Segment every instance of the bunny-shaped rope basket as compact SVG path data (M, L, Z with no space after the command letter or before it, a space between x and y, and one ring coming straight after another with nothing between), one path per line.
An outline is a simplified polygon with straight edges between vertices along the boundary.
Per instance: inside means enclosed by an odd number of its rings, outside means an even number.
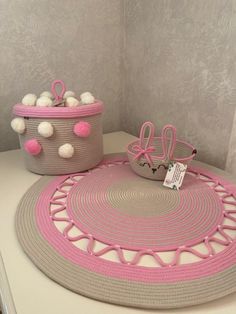
M176 139L176 128L171 125L165 125L162 130L161 137L155 137L154 135L155 129L153 123L148 121L143 124L140 131L140 135L139 139L129 144L127 148L127 153L131 167L137 174L146 178L154 180L164 180L170 162L180 162L184 164L189 164L196 154L197 152L195 148L190 144ZM147 137L144 136L147 131L148 133Z

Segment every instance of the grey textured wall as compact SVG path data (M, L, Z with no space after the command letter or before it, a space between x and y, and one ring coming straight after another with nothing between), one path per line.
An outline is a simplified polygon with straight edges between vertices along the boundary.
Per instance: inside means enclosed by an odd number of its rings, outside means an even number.
M23 95L30 92L38 94L44 90L48 90L51 81L59 78L65 81L68 88L78 92L90 90L98 98L102 99L106 105L106 112L104 118L104 132L120 129L121 78L121 65L122 31L121 18L123 14L122 2L118 0L10 0L0 0L0 69L1 73L0 78L0 151L14 148L18 146L18 138L10 128L11 109L14 104L22 99Z
M125 52L124 65L125 71L123 111L123 129L136 135L143 120L150 120L156 123L159 131L165 123L171 123L177 126L179 138L184 138L195 144L199 151L198 158L220 167L225 167L233 121L236 102L236 73L235 69L236 51L236 1L214 0L125 0ZM234 136L232 133L231 145L235 145L234 150L231 146L231 153L236 155L236 140L232 141ZM234 166L236 171L236 157L234 157ZM233 159L231 155L228 166Z
M105 132L122 129L137 135L142 121L151 120L156 123L158 132L165 123L173 123L178 128L178 136L195 144L199 151L198 158L236 173L236 115L235 111L236 97L236 43L236 0L56 0L0 0L0 18L1 22L0 33L0 91L0 151L17 147L18 139L9 126L12 105L21 99L24 94L32 91L36 93L49 88L49 82L55 78L64 79L70 89L77 91L90 90L107 104L103 128Z

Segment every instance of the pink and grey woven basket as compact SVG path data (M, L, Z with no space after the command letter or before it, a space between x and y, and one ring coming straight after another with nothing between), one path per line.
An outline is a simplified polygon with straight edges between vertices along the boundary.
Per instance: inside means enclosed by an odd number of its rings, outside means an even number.
M176 139L176 128L170 124L163 127L161 137L155 137L154 134L155 129L153 124L150 122L145 122L141 128L139 139L130 143L127 148L127 154L129 159L130 165L134 172L143 177L154 180L164 180L170 162L180 162L188 165L197 153L196 149L191 144ZM148 132L148 137L144 137L147 130Z
M28 170L39 174L54 175L58 175L78 172L87 170L97 165L103 159L102 119L103 105L100 101L96 100L93 104L83 105L76 107L68 107L60 106L60 101L63 100L64 83L61 81L54 81L52 91L59 106L49 107L26 106L22 104L15 104L13 111L15 116L24 118L26 128L24 133L19 135L21 147L23 152L26 166ZM52 136L48 138L42 137L38 132L38 125L44 121L49 122L53 127L54 131ZM32 139L36 140L42 148L38 155L29 154L25 149L25 143ZM85 122L90 127L90 134L86 137L81 137L73 131L75 125L80 122ZM68 142L73 148L73 156L70 158L63 158L59 156L58 151L59 147ZM62 85L62 92L59 96L55 91L55 86L58 82Z

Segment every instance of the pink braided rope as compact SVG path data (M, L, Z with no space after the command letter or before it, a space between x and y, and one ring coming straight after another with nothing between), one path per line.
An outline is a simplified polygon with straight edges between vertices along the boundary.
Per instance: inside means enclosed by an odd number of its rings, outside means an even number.
M173 157L176 145L176 128L172 125L165 125L162 130L162 134L161 138L162 144L163 155L159 156L156 156L157 159L169 161L173 159ZM170 134L170 138L169 147L167 147L168 145L167 136L169 132Z
M140 132L139 141L139 145L134 145L132 150L138 153L134 156L134 160L138 159L143 156L144 156L147 161L152 165L153 165L153 161L151 156L149 154L155 152L155 147L150 145L153 141L154 137L154 133L155 129L153 123L149 121L146 121L142 126ZM159 160L168 161L173 159L173 157L176 145L176 128L172 125L168 124L170 125L165 125L162 130L161 142L162 144L162 151L163 151L162 155L155 155L155 158ZM148 136L146 139L146 144L145 141L145 133L148 129ZM170 137L168 138L168 133L170 133ZM168 146L168 141L169 139L169 144Z
M63 99L63 95L64 95L66 89L65 84L62 80L55 80L52 82L51 89L52 93L56 101L59 101ZM57 85L60 86L61 90L60 94L57 93L56 88Z
M63 235L69 242L75 242L83 239L87 239L88 243L86 247L86 252L91 255L98 257L101 257L111 251L116 251L119 263L130 265L138 265L143 255L149 255L153 257L156 262L157 266L168 267L179 265L180 261L180 257L183 252L187 252L192 254L201 259L206 259L216 254L212 244L214 242L224 246L230 245L234 239L223 230L236 230L236 217L232 216L232 214L236 214L236 201L235 197L232 193L228 193L226 189L216 180L209 178L205 175L190 169L189 172L197 176L196 177L206 183L212 183L211 187L215 192L224 194L221 198L222 203L235 206L235 209L224 210L224 217L235 223L234 226L221 223L217 228L217 232L222 236L223 240L218 238L215 234L206 237L200 242L206 246L207 253L202 253L192 247L182 246L177 248L174 253L174 256L171 262L167 263L162 259L156 250L148 249L142 249L136 252L135 256L131 260L127 260L124 255L122 246L116 244L112 245L108 245L108 244L95 238L92 234L86 233L76 236L70 236L69 233L73 228L79 228L75 225L74 221L67 217L57 217L57 213L66 212L67 205L66 200L69 193L65 187L71 188L79 182L74 178L78 175L71 175L67 180L63 182L57 187L56 192L62 193L59 195L55 195L50 199L50 204L58 206L58 208L50 210L51 214L50 216L53 221L65 222L69 224L63 229ZM94 250L94 246L96 241L100 242L107 245L106 247L97 251ZM99 166L95 169L87 173L79 174L79 176L85 176L93 172L108 166L108 164L104 164ZM113 162L112 165L121 164L126 164L127 162L122 162ZM227 200L233 196L234 200Z
M153 163L150 153L155 151L155 148L152 146L150 146L153 140L154 134L154 125L150 122L148 121L143 124L140 131L139 144L139 145L134 145L133 150L138 153L134 156L134 160L138 159L144 155L144 156L148 162L152 165L153 165ZM145 133L147 129L148 131L148 135L146 143L145 142Z

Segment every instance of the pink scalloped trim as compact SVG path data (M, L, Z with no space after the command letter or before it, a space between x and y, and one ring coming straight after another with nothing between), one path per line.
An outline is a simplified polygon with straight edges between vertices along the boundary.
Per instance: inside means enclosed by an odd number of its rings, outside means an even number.
M214 274L232 266L236 263L236 241L225 232L225 230L236 230L235 226L224 224L220 224L217 229L223 239L220 239L213 235L204 238L203 242L208 252L204 254L190 247L184 246L179 247L175 252L173 260L169 263L165 263L156 250L139 250L131 261L126 260L121 246L114 244L98 251L94 251L94 245L95 239L92 234L83 234L76 237L69 236L69 233L74 225L74 221L69 218L59 217L56 215L66 209L66 204L65 199L69 193L66 187L72 187L78 183L75 176L85 176L86 172L74 175L59 177L52 181L42 193L38 201L36 208L36 218L39 229L42 235L54 248L60 254L72 262L92 271L117 278L121 278L146 282L174 282L199 278ZM231 197L236 197L236 186L230 182L215 175L204 169L198 168L191 168L191 172L195 173L200 178L202 173L206 179L201 180L212 183L212 189L223 194L221 198L222 203L228 204L236 206L236 200L227 200ZM189 252L201 258L201 261L190 264L182 265L178 265L180 256L183 252ZM151 255L156 261L159 267L151 268L137 265L143 255ZM105 260L99 257L110 251L115 251L119 259L120 263ZM88 241L86 252L74 246L72 243L81 239L87 239ZM236 209L224 211L224 217L226 217L235 223L236 219L232 214L236 214ZM52 221L62 221L68 223L61 234ZM212 242L218 243L227 247L222 251L217 254L212 246ZM56 209L51 210L51 215L49 215L49 204L58 205ZM60 192L60 195L54 196L55 191ZM224 188L223 192L219 189L219 185ZM123 162L112 162L115 164L120 164Z
M157 228L158 231L169 230L167 225L181 217L182 222L182 226L186 228L186 232L190 232L194 228L190 223L186 225L185 215L190 215L191 210L183 213L183 209L186 205L184 199L180 198L179 204L174 211L163 216L153 217L146 217L145 220L136 218L134 222L134 217L124 213L120 214L118 212L114 211L110 204L106 199L106 191L109 189L110 181L109 175L102 178L99 188L99 194L103 201L98 211L105 221L98 219L96 221L96 225L100 225L104 226L104 222L117 225L125 232L123 237L119 236L120 240L119 243L123 249L139 251L150 251L150 249L161 252L178 249L179 245L174 244L168 245L160 245L157 243L148 247L140 244L136 245L134 239L131 246L126 237L127 235L126 230L129 229L129 225L132 225L131 229L134 234L142 230L149 228L151 232ZM85 234L88 233L91 228L85 228L82 221L77 217L73 211L73 206L71 202L71 197L77 184L76 183L71 186L69 195L65 195L66 212L75 227L76 227ZM214 220L215 225L213 225L208 230L208 235L215 233L218 225L221 223L224 217L223 214L224 207L222 202L220 202L221 212L218 213ZM104 227L102 232L93 231L93 237L106 245L113 246L113 239L109 239L103 233L106 228ZM81 205L81 212L86 213L86 208L89 212L91 210L82 205L86 191L80 186L81 193L75 197ZM183 243L187 246L192 246L201 243L203 236L199 236L192 239L190 238ZM205 221L209 221L209 213L204 217L195 217L194 223L205 224ZM85 177L94 171L109 167L106 165L99 165L94 169L90 170L83 176ZM112 162L112 164L119 165L129 164L129 162L124 161L122 162ZM124 178L124 174L118 178L116 174L114 176L116 183ZM68 183L63 183L61 192L63 192L63 185ZM120 222L124 220L122 228ZM143 236L147 236L147 234L143 232ZM189 209L192 206L190 202ZM211 191L210 187L207 188Z
M32 117L55 118L72 118L89 116L97 114L102 113L104 108L103 103L97 100L94 104L87 105L83 105L76 107L48 107L26 106L22 104L16 104L13 108L13 113L18 116L27 117Z

